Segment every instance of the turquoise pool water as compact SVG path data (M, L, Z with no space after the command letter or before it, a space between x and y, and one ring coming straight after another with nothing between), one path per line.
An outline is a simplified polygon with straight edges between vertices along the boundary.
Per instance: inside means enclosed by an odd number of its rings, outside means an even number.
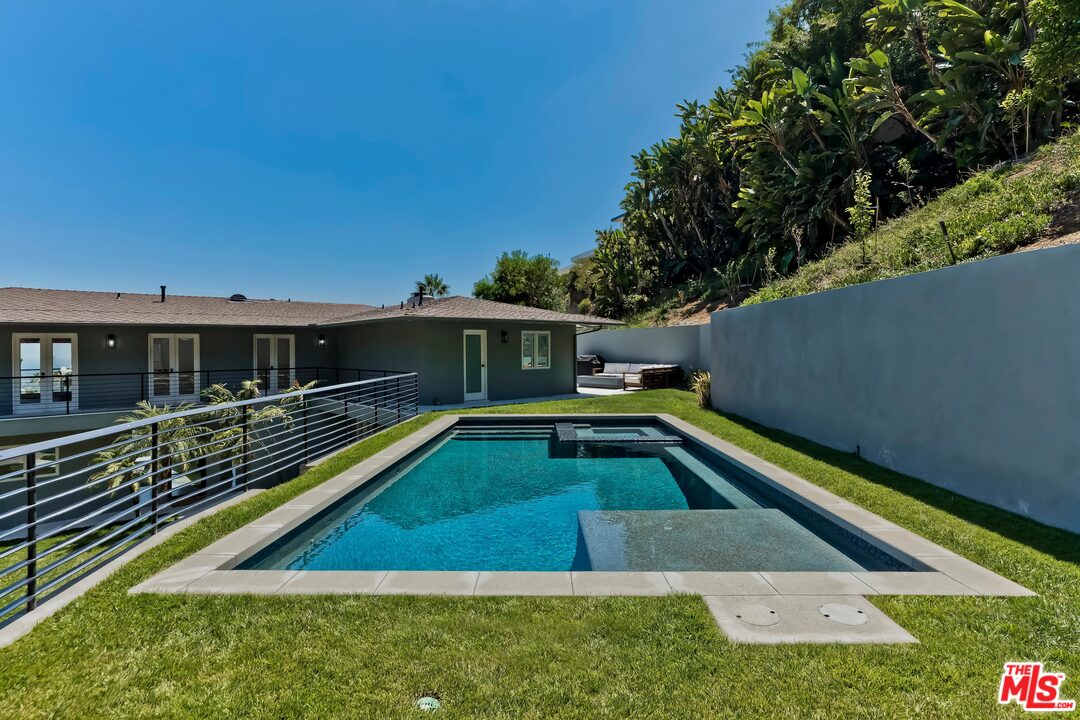
M244 568L316 570L813 570L910 569L784 497L715 454L670 439L671 431L656 425L577 427L575 441L562 442L551 423L536 427L455 429L349 498L301 526L240 566ZM667 436L668 442L639 442Z

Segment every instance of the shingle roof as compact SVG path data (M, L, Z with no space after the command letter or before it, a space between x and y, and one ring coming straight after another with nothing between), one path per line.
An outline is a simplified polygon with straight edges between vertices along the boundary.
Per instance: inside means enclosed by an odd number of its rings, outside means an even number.
M167 295L163 304L159 294L143 294L0 287L0 323L147 325L195 325L297 327L319 324L344 315L357 314L372 309L371 305L269 300L251 300L237 302L221 297Z
M620 321L594 316L560 312L462 296L452 296L444 298L424 298L422 304L371 310L335 318L322 324L343 325L403 318L494 320L587 325L621 325Z

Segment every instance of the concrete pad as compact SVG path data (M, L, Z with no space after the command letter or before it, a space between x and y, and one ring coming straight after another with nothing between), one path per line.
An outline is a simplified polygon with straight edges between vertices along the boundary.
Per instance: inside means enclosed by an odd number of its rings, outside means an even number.
M257 594L264 595L276 593L286 582L296 575L296 571L258 570L245 570L243 571L213 571L206 574L186 587L184 592L194 594Z
M281 587L277 594L301 595L316 594L373 594L387 574L387 571L299 571Z
M228 555L237 555L249 549L255 544L264 540L268 537L279 532L279 528L269 527L254 527L249 525L227 535L223 538L202 549L201 554Z
M841 497L822 489L804 489L797 493L798 497L808 500L819 507L832 509L834 507L844 507L848 508L855 507L851 502Z
M862 582L850 572L761 572L762 577L782 595L856 595L877 594L870 586Z
M873 529L868 528L862 534L865 539L880 546L884 545L895 549L913 558L938 557L955 556L955 553L944 548L903 528L897 527L893 528Z
M858 534L860 530L895 529L902 529L895 524L875 514L856 506L834 506L827 508L827 513L835 517L839 523Z
M854 576L871 587L879 594L912 595L968 595L977 594L971 589L943 573L937 572L852 572Z
M475 588L474 595L509 595L538 596L560 595L567 596L574 595L570 572L480 572Z
M773 597L751 596L741 597L716 596L703 598L718 624L732 642L752 644L789 644L802 643L827 644L892 643L913 643L918 641L864 598L857 596L779 596Z
M683 592L704 595L734 595L738 596L759 595L776 595L776 591L758 572L664 572L665 576L673 592Z
M436 595L472 595L477 582L479 573L475 571L389 571L376 592L381 595L388 594Z
M571 573L574 595L591 596L621 596L664 595L671 591L663 572L600 572L587 571Z
M181 592L190 584L208 573L216 570L224 563L228 562L233 556L229 555L218 555L200 554L191 556L129 589L128 593L170 593Z
M932 567L973 590L978 594L996 596L1036 596L1034 592L975 563L959 556L943 557L926 558L925 562Z
M249 524L248 527L274 527L279 528L288 526L295 523L304 517L310 507L305 506L299 507L287 505L278 508L257 519L257 520Z

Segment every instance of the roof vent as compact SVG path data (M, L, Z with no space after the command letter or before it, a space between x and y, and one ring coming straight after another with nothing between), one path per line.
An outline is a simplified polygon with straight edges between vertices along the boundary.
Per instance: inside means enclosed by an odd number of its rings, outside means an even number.
M229 301L234 302L246 302L247 298L245 295L238 293L229 296Z

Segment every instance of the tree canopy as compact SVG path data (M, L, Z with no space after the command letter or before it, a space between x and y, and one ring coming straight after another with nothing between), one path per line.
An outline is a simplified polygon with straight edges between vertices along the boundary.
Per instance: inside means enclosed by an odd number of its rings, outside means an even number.
M417 291L425 293L434 297L444 297L449 294L449 286L439 273L428 273L414 283Z
M753 287L773 277L790 273L831 246L866 236L870 224L893 217L947 188L974 170L1022 157L1056 136L1074 115L1080 75L1080 0L1019 0L793 0L772 13L769 35L734 72L729 88L720 88L708 102L688 101L677 106L678 134L636 154L622 205L621 226L597 231L595 256L586 275L574 273L575 292L595 312L620 317L641 308L667 288L719 279L730 286Z
M523 249L505 252L497 259L494 271L475 283L473 294L478 298L553 310L565 310L566 285L558 272L558 263L553 257L537 254L530 257Z

